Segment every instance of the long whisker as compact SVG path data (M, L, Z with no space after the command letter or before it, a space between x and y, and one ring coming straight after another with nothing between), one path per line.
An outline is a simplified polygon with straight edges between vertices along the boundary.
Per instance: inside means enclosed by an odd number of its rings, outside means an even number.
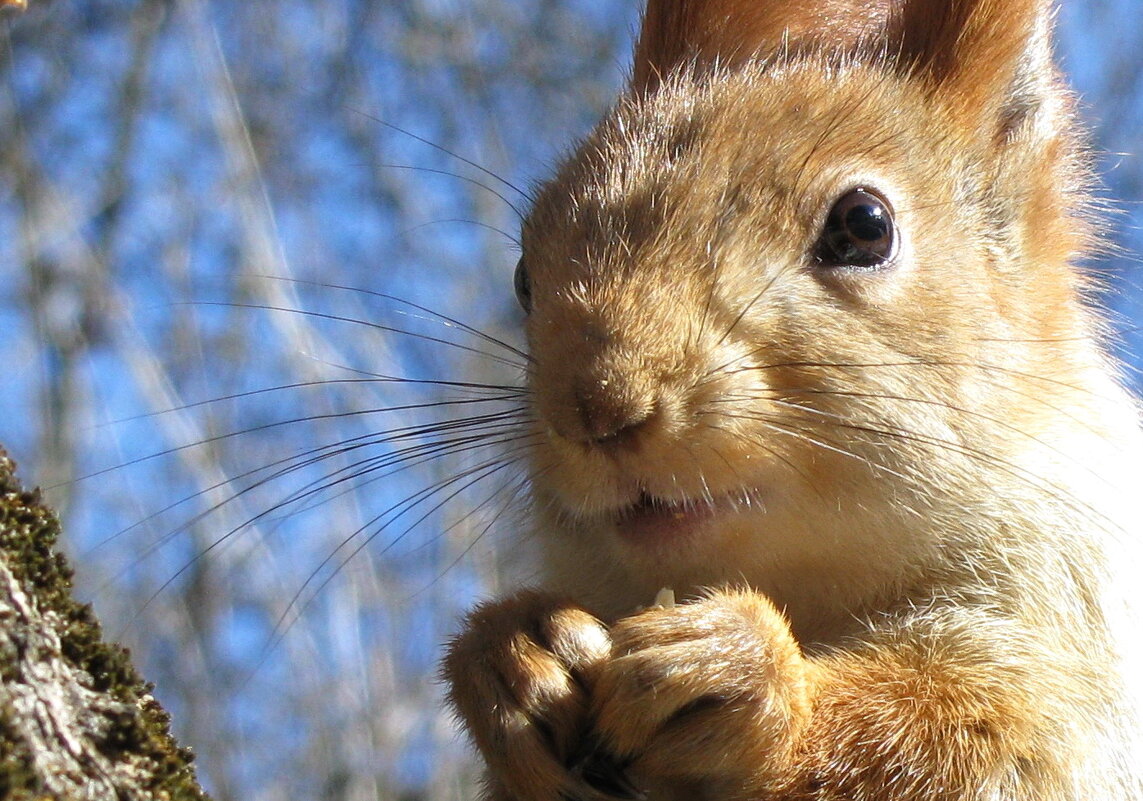
M482 182L473 178L439 168L432 168L413 165L390 163L383 163L376 166L392 169L406 170L446 176L474 185L487 191L502 201L515 213L518 218L524 219L524 212L502 193Z
M1027 485L1043 493L1046 497L1064 502L1071 510L1106 520L1106 516L1093 506L1076 498L1064 488L1044 479L1020 465L969 445L920 433L880 421L868 423L841 418L837 415L822 414L822 423L843 430L848 430L882 439L895 439L939 448L997 468L1019 479ZM813 441L791 424L775 420L772 416L755 412L729 412L726 416L753 420L768 426L783 426L795 431L806 441ZM884 470L917 486L910 477L846 450L830 447L832 451L848 456L855 456L880 470ZM819 411L799 404L788 404L802 413Z
M426 587L433 585L464 560L480 541L484 538L505 512L513 506L526 493L530 483L529 479L525 476L516 480L516 487L480 530L452 561L443 567ZM484 501L474 507L472 511L463 517L460 522L481 511L488 502L510 485L512 481L507 481L495 492ZM456 524L447 528L444 533L448 533ZM410 596L415 598L420 591Z
M712 413L730 419L744 420L759 423L775 433L794 438L847 458L855 460L878 471L908 481L908 476L886 465L873 461L867 456L855 452L843 446L843 444L826 438L819 431L811 435L801 427L777 417L758 413L729 411Z
M518 463L518 459L504 461L498 459L489 461L438 482L391 506L343 539L311 573L292 598L277 622L271 636L273 645L280 636L290 611L296 609L295 619L300 618L333 578L391 524L427 500L460 482L460 486L456 487L422 514L386 544L381 553L387 553L414 529L452 500L489 476ZM306 601L299 604L301 597L326 566L332 563L339 553L365 532L365 538L340 559L329 574L316 585ZM448 527L439 536L444 536L462 522L463 518ZM476 506L470 514L475 513L487 503L488 499ZM493 491L491 498L500 493L507 483ZM368 533L369 528L376 525L376 529ZM390 516L388 521L380 522Z
M375 414L381 414L471 403L487 403L518 399L517 394L485 398L473 398L399 405L347 411L311 414L279 420L209 436L197 441L164 449L86 474L74 481L86 480L194 448L202 447L243 436L289 426L327 420L337 420ZM486 385L449 382L427 381L428 385L453 386L465 388L482 387ZM495 389L516 392L515 388L491 386ZM408 379L393 379L401 382Z
M528 198L529 194L506 179L485 167L444 147L437 143L416 134L408 130L359 109L353 109L354 112L384 127L409 137L442 153L487 175L524 198Z
M503 357L472 347L441 338L375 322L337 314L274 305L236 302L194 301L195 302L176 303L172 305L189 305L212 306L289 313L311 318L358 325L374 330L443 345L511 366L519 368L519 365ZM518 354L514 348L496 343Z
M783 368L842 369L862 369L929 368L949 367L966 368L998 373L1005 377L1043 382L1052 388L1095 395L1094 391L1061 380L985 363L974 363L947 361L850 363L838 362L792 362L724 368L727 374ZM1089 431L1096 432L1089 422L1066 408L1050 402L1044 394L1021 390L1011 382L997 383L998 379L987 379L1011 393L1065 416ZM980 417L990 422L1003 424L1015 431L1020 431L999 419L987 416L966 407L955 406L943 401L929 400L927 402L963 413ZM906 401L923 399L901 396L883 395L886 399ZM802 388L790 390L794 392L831 392L834 390L808 389Z
M277 503L254 515L217 538L179 568L148 597L136 614L141 614L153 601L192 567L238 533L277 512L283 507L324 492L333 487L376 473L368 481L353 485L359 488L371 482L392 476L413 466L476 448L484 448L509 443L519 439L515 436L499 440L489 440L487 433L448 441L431 442L426 445L362 461L355 465L346 466L326 476L320 485L311 484L286 496ZM244 494L275 479L270 477L242 490L239 494ZM175 531L147 551L151 553L179 532ZM427 490L422 490L396 506L418 497ZM204 515L217 510L217 506L195 517L200 519ZM321 455L317 461L338 454ZM296 466L287 470L291 472L301 468ZM495 459L485 464L496 464Z
M402 233L408 235L434 226L448 224L462 224L482 228L502 236L505 240L519 248L522 244L518 237L494 225L476 220L456 217L452 218L436 219L402 229Z
M457 319L412 301L381 291L333 283L319 282L310 280L277 276L264 276L272 280L278 280L300 285L307 285L366 295L409 307L428 315L433 319L438 320L511 353L530 363L532 359L530 354Z
M429 408L489 401L508 400L526 396L526 390L513 386L463 382L449 382L427 379L417 379L369 373L364 377L337 379L315 379L221 395L206 399L179 404L158 410L115 419L98 423L96 427L100 428L149 419L161 415L175 413L227 402L246 399L283 391L343 385L372 385L389 383L426 386L485 390L497 392L511 392L511 395L490 396L486 398L469 398L437 401L414 405L418 408ZM376 408L346 413L351 414L375 413ZM78 480L89 477L85 475Z

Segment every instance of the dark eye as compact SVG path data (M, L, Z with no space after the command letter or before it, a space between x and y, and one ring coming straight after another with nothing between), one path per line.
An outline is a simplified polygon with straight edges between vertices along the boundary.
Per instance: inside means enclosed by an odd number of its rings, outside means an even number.
M524 258L521 258L516 265L514 276L514 288L517 299L525 313L530 313L532 304L531 285Z
M887 201L874 191L863 188L856 188L846 193L836 201L829 213L817 247L816 257L823 267L853 267L865 269L878 268L892 259L896 252L897 236L892 210Z

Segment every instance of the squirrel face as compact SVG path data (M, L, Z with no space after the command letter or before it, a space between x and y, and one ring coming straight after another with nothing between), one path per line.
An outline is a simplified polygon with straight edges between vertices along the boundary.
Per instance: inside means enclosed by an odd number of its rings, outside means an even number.
M1033 494L1050 491L1019 475L1064 419L1092 401L1083 374L1096 358L1078 332L1087 326L1069 259L1089 238L1072 196L1085 177L1083 164L1065 158L1028 170L1043 149L1064 150L1067 141L965 120L916 81L873 66L802 59L795 70L778 61L707 79L678 78L619 106L540 193L525 228L517 285L524 292L537 423L534 484L544 503L573 528L594 530L619 555L657 573L684 564L697 582L723 580L719 570L764 561L812 560L818 548L848 560L850 551L789 522L829 514L833 533L843 524L880 534L854 537L854 546L897 549L908 563L940 543L893 536L895 519L971 502L973 486L990 486L1001 473ZM695 570L699 553L714 571Z

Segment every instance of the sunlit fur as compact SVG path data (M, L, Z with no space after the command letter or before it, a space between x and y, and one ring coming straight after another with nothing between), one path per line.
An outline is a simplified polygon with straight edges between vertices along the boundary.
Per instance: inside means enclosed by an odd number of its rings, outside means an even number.
M536 417L531 451L534 531L545 564L542 591L483 607L453 646L446 667L455 705L490 764L489 795L500 800L587 797L582 764L603 765L653 799L1143 799L1138 600L1143 466L1138 414L1099 348L1100 323L1084 301L1089 284L1075 263L1093 247L1087 161L1063 90L1046 58L1047 10L1032 2L951 2L935 30L911 27L941 3L905 3L898 47L810 37L797 48L762 24L757 35L765 56L723 65L709 42L642 47L634 88L539 193L522 232L532 290L529 379ZM875 187L893 206L900 242L892 264L870 271L829 268L812 258L824 219L835 199L857 186ZM650 543L621 535L623 515L649 497L659 506L712 512L689 533ZM641 612L664 585L689 603Z

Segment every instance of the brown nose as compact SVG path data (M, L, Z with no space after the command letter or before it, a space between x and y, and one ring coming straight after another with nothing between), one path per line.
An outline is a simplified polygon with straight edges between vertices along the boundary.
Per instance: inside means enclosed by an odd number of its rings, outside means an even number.
M581 381L574 391L575 404L585 440L600 446L610 446L631 444L637 435L657 415L658 405L653 392L640 389L625 381L599 379Z

